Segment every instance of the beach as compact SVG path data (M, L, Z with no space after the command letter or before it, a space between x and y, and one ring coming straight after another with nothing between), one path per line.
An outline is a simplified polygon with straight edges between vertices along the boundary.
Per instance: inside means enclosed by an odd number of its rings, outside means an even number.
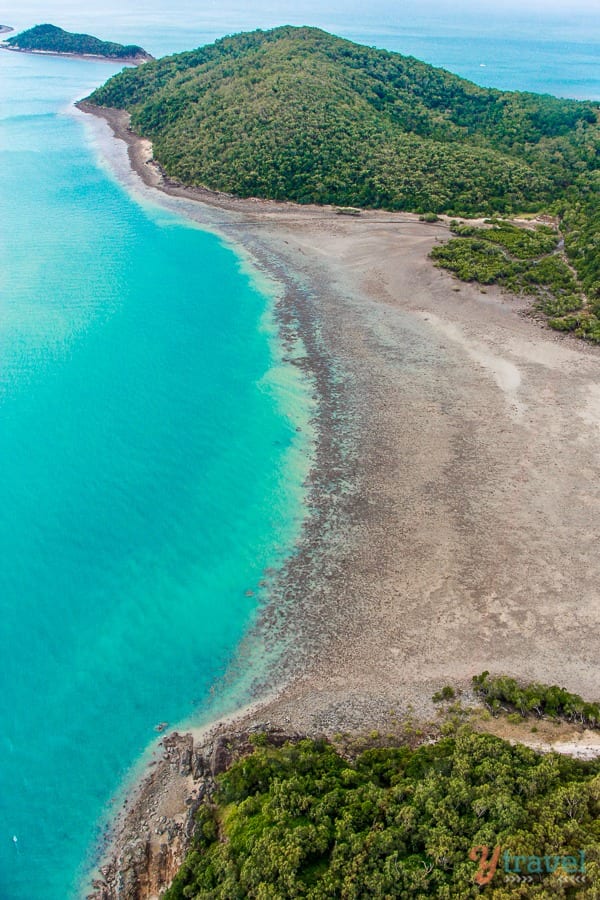
M267 725L302 734L390 730L393 722L409 715L425 720L433 714L431 695L447 683L468 692L471 677L484 670L561 685L590 699L600 698L597 639L600 622L598 531L600 516L600 350L554 332L529 314L526 302L493 288L461 283L427 259L432 246L449 237L447 222L426 224L415 215L369 211L355 217L338 215L334 209L231 198L170 183L152 161L150 144L129 133L123 112L96 110L128 145L130 163L146 185L187 201L184 213L242 246L259 265L285 287L277 310L281 331L301 334L307 357L294 361L312 374L318 403L316 459L310 481L310 509L303 538L261 616L254 638L268 648L287 648L254 688L255 705L226 726L239 730ZM134 820L151 834L152 820L137 814L115 830L121 858ZM192 748L189 764L161 762L193 784Z
M61 51L53 51L29 49L11 46L6 43L0 42L0 50L4 50L17 53L30 54L35 56L48 57L61 57L99 62L107 62L113 64L120 64L128 66L136 66L141 64L144 60L140 61L139 59L132 57L113 58L105 56L93 54L84 54ZM4 32L9 32L15 30L11 28L5 28ZM3 33L2 29L0 29L0 34Z

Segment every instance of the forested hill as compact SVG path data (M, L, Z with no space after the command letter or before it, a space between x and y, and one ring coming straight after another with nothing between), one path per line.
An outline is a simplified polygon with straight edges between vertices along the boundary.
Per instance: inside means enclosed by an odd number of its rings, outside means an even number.
M116 43L104 41L90 35L84 34L71 33L51 24L38 25L7 40L6 44L13 49L19 50L58 53L76 55L89 55L119 60L130 60L141 61L154 58L142 48L136 45L123 45Z
M239 34L187 53L177 54L119 74L91 95L92 103L130 110L133 129L152 140L155 157L169 175L186 183L247 196L458 215L506 213L546 210L562 217L566 248L589 298L600 300L600 113L597 103L557 99L549 96L481 88L450 73L401 54L361 46L314 28L285 26L273 30Z
M484 89L449 73L400 54L361 46L314 28L286 27L240 34L190 52L169 56L134 71L119 74L90 97L95 104L129 109L134 129L153 139L155 156L169 174L183 181L239 194L300 201L454 213L498 212L534 208L562 196L579 175L597 166L600 132L595 105L529 94Z

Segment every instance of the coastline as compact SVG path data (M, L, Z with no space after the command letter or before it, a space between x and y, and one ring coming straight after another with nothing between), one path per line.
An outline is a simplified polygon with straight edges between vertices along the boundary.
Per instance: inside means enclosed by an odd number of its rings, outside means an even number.
M0 41L0 50L3 50L37 56L69 58L73 59L97 61L107 62L113 64L120 64L134 66L140 65L149 60L130 57L116 58L111 58L106 56L91 54L82 54L67 52L37 50L14 47ZM5 28L4 31L9 32L15 30L11 28ZM1 29L0 33L4 33Z
M459 283L427 261L428 250L448 233L445 224L422 224L415 215L367 212L354 219L336 215L333 209L230 197L170 182L152 161L150 143L129 133L127 113L77 106L107 120L116 137L126 140L131 165L147 186L184 201L186 215L233 238L287 288L277 310L281 329L299 330L320 400L318 457L310 487L312 511L299 553L292 558L256 629L268 646L286 640L290 651L253 691L258 699L280 684L280 692L220 726L242 730L270 725L290 734L390 730L395 719L411 714L423 719L432 714L431 694L447 682L467 688L471 676L484 670L560 684L585 696L600 697L595 640L600 614L596 591L600 569L594 552L600 509L600 403L598 350L540 327L524 316L525 304L491 289ZM127 846L143 848L142 861L167 859L162 871L165 879L184 848L157 835L145 807L157 806L152 773L139 787L140 804L117 823L109 850L115 879ZM192 766L168 759L154 770L175 772L169 783L180 800L196 777ZM177 813L182 836L191 802ZM196 752L184 736L185 759ZM175 775L184 769L187 780L185 791Z

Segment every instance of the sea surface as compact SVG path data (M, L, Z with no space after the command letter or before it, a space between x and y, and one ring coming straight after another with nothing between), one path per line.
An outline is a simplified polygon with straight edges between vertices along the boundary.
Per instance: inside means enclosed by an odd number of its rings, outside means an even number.
M219 239L146 202L137 202L99 165L82 121L69 113L68 102L107 77L105 65L4 53L0 59L3 98L0 152L0 570L0 760L0 899L8 900L66 900L93 843L97 824L127 771L154 737L158 722L174 724L205 708L210 686L222 675L259 602L265 569L278 568L297 537L309 456L305 426L310 404L296 367L283 366L270 311L277 288L250 276L241 259Z
M64 900L79 894L112 800L154 739L156 723L203 719L233 700L213 693L265 596L264 571L277 573L297 542L305 509L304 481L310 464L312 388L283 357L272 313L278 290L217 236L193 226L172 211L122 186L101 158L90 127L71 105L117 70L111 64L1 53L0 63L0 900ZM430 14L383 4L369 12L305 5L244 7L176 3L167 11L157 0L101 3L86 11L66 0L53 4L20 3L18 13L0 6L0 22L22 28L44 21L143 46L157 55L193 47L226 33L288 22L314 24L361 42L406 52L487 85L600 100L600 27L595 15L457 14L456 4L430 4Z

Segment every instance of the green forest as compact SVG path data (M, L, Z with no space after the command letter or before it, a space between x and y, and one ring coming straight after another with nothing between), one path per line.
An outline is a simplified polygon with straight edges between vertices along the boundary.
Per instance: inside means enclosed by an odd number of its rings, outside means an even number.
M556 685L546 685L538 683L519 684L516 679L506 676L491 676L487 670L472 679L474 690L493 714L512 709L519 712L523 718L533 714L539 718L545 717L573 722L592 728L600 728L600 704L586 701L582 697Z
M556 229L544 225L518 226L502 219L487 219L483 227L451 222L451 229L455 237L443 245L434 247L430 255L436 264L449 270L464 282L476 282L482 285L497 284L513 293L530 296L534 302L534 308L546 316L551 327L561 331L570 331L592 343L600 343L600 284L597 280L599 262L598 231L593 231L594 215L585 220L585 229L577 235L577 208L568 212L572 219L572 230L567 232L572 249L572 261L560 250L560 236ZM580 272L575 267L580 243L590 246L589 260L584 253L580 253Z
M460 726L455 733L416 748L408 746L371 747L351 759L325 740L303 740L275 749L264 734L253 754L237 761L222 775L214 798L198 810L192 848L164 900L210 900L310 898L324 900L370 898L476 898L483 890L475 880L482 847L501 848L497 868L484 892L492 900L518 897L595 898L600 880L600 762L581 762L558 754L541 755L522 745L512 745L496 737ZM574 881L571 858L585 861L585 871ZM534 859L547 857L555 871L548 872Z
M327 204L467 216L548 211L560 217L566 252L589 299L600 300L600 112L597 103L558 99L550 96L481 88L446 71L397 53L362 46L313 28L285 27L239 34L189 52L174 55L116 75L88 98L95 104L129 110L133 130L153 140L154 154L168 176L186 183L246 196ZM574 317L564 327L585 327Z
M464 214L538 208L564 195L569 185L597 166L600 133L596 105L523 93L510 93L481 88L452 74L401 54L361 46L316 29L286 27L240 34L190 52L166 57L136 71L121 73L91 95L92 103L129 109L135 129L154 140L155 156L169 174L185 182L235 193L307 202Z
M51 24L38 25L7 40L6 43L13 48L23 50L100 56L112 59L153 59L142 47L134 45L123 45L116 43L104 41L90 35L84 34L71 33Z

